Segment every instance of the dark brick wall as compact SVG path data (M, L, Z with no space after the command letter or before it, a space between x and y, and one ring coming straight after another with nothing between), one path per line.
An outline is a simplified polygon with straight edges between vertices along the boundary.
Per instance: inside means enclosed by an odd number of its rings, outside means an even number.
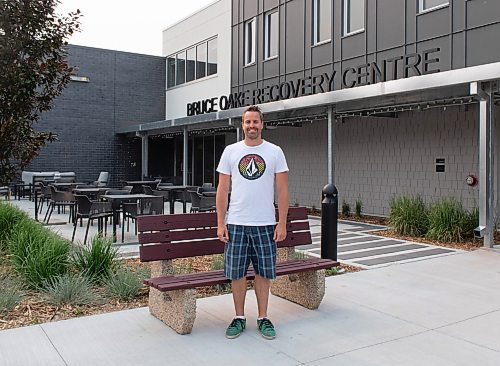
M165 59L162 57L69 45L69 63L78 68L77 75L90 78L89 83L71 81L61 96L56 99L53 109L42 117L36 128L40 130L51 131L58 134L58 141L48 145L42 149L40 154L26 170L37 171L75 171L78 180L97 179L100 171L110 171L112 185L119 186L121 180L140 178L141 168L141 139L123 137L114 133L118 128L132 124L162 120L165 116Z

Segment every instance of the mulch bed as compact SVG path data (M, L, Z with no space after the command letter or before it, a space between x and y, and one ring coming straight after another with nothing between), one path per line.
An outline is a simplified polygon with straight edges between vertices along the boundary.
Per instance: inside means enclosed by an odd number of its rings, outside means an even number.
M127 301L105 298L100 303L89 306L66 306L60 307L49 304L41 297L40 293L33 291L28 291L23 300L12 312L0 316L0 330L21 327L83 316L93 315L148 306L148 300L149 288L144 287L136 298ZM481 240L471 240L458 243L445 243L418 237L401 236L389 230L380 230L369 234L395 238L470 251L481 248L483 244ZM215 262L212 256L181 259L174 260L175 267L186 272L206 271L221 268L222 262L219 256ZM197 296L200 298L230 293L230 285L223 285L197 288ZM360 218L353 215L345 217L339 214L339 219L382 225L387 225L387 218L368 216L364 215ZM0 256L0 277L13 272L5 256ZM147 266L147 263L142 263L137 259L126 259L125 264L134 268ZM341 263L340 268L345 272L358 272L361 268ZM500 232L495 234L495 243L500 244ZM104 288L99 288L98 292L104 294ZM249 289L253 286L253 281L249 281ZM318 211L310 213L318 214Z
M117 311L144 307L148 305L148 301L149 287L144 287L140 292L139 296L129 301L122 301L103 297L101 303L83 306L71 306L69 305L60 307L50 304L43 299L40 293L33 291L26 292L23 300L14 310L7 314L0 315L0 330L16 328L84 316L94 315ZM191 272L206 271L214 269L213 260L214 259L210 256L181 259L174 260L175 267L187 272ZM230 293L230 284L217 286L201 287L197 289L197 298L213 296ZM13 271L8 264L5 257L1 257L0 270L0 276L5 275ZM142 263L137 259L126 259L125 265L135 268L148 266L148 263ZM342 264L341 267L346 272L355 272L361 270L360 268ZM97 292L104 295L104 288L99 288ZM249 281L248 289L253 288L253 281ZM220 261L217 261L216 265L220 266Z
M375 235L393 238L416 242L444 247L469 251L475 250L481 248L483 245L482 240L478 240L470 239L460 242L442 242L421 237L403 236L398 234L391 230L383 230L379 231L371 231L370 234Z

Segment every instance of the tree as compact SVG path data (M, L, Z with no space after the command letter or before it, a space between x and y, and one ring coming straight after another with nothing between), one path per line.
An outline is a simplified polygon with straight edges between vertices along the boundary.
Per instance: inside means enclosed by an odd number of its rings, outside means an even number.
M53 106L53 100L60 95L69 81L73 68L67 64L66 39L79 28L80 11L73 12L61 17L54 12L60 0L0 0L0 186L10 182L38 155L41 148L48 142L53 141L58 137L50 132L36 131L34 126L42 113L50 110Z

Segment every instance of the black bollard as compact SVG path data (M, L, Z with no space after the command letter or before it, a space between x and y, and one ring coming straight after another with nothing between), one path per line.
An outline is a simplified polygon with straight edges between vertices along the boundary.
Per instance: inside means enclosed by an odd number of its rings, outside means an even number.
M322 203L321 226L321 258L326 259L337 260L337 236L338 214L338 192L336 188L333 184L326 184L322 191Z

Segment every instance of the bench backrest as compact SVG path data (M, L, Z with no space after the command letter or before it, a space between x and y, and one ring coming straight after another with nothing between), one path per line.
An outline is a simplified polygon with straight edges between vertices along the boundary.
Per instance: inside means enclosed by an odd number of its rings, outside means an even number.
M215 212L203 213L141 216L137 218L138 235L140 246L140 260L144 262L207 255L220 254L224 253L224 243L217 239L217 217ZM312 243L306 207L291 207L288 212L287 223L287 237L284 241L276 243L278 247L291 247L310 244Z

